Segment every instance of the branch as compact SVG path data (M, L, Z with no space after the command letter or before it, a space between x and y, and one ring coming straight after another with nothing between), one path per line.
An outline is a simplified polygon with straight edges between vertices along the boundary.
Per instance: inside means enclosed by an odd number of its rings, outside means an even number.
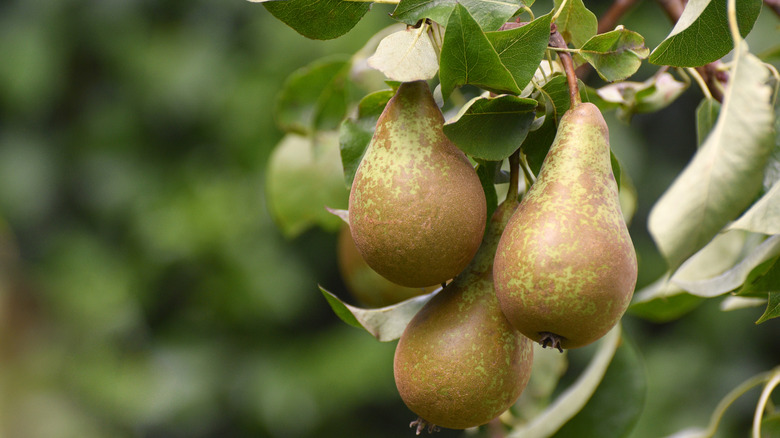
M580 94L579 96L578 79L575 70L573 59L570 53L563 51L559 51L557 54L563 65L567 80L569 91L570 102L572 108L581 103ZM566 42L557 30L557 27L554 23L551 27L551 33L549 45L554 48L567 49L568 47Z

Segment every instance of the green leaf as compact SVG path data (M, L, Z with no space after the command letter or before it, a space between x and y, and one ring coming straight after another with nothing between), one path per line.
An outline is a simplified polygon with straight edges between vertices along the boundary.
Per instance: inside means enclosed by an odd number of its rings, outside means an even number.
M294 238L314 224L335 232L341 224L341 220L327 211L325 207L340 208L347 208L349 191L345 188L339 153L338 140L336 132L319 133L315 139L289 134L276 146L269 159L266 177L266 191L267 203L272 216L286 237Z
M666 273L660 279L636 292L630 309L632 313L647 319L659 322L665 322L678 318L702 303L702 298L688 294L683 288L669 280L671 273ZM675 274L676 279L691 281L696 281L716 276L733 267L740 257L746 245L748 234L744 232L731 232L719 235L687 261Z
M598 19L591 11L586 8L582 0L568 0L564 6L555 23L557 26L558 30L567 42L572 43L575 48L579 48L592 37L597 34L598 28ZM558 10L563 0L555 0L555 10Z
M619 27L618 29L591 37L581 48L580 55L591 64L602 79L609 82L619 81L632 75L640 68L641 60L647 57L649 51L644 44L644 38L637 33Z
M671 280L676 284L692 294L703 297L708 298L724 294L739 287L747 280L749 275L754 268L780 254L780 235L776 235L767 239L752 251L736 265L727 271L715 277L699 280L687 280L678 278L676 274Z
M557 431L568 421L581 411L596 390L603 378L621 341L621 332L620 323L598 342L598 349L587 367L574 383L561 393L547 409L528 423L517 427L507 434L505 438L547 438Z
M694 67L701 66L720 59L731 51L734 45L728 26L728 22L726 14L727 6L727 0L689 0L680 18L667 38L656 47L650 55L649 62L660 65L669 65L681 67ZM741 0L736 2L739 28L742 36L746 36L752 28L761 10L762 0Z
M446 30L442 46L440 66L440 78L442 95L446 99L455 88L463 85L470 84L501 94L507 92L511 94L520 94L521 90L515 82L513 77L501 61L498 54L493 47L485 34L464 7L459 4L453 10Z
M530 6L534 1L510 0L495 1L489 0L401 0L392 14L392 17L409 25L415 25L420 19L428 18L444 26L448 26L448 21L452 12L458 4L465 7L482 29L489 31L498 29L513 16L524 4Z
M501 61L513 77L518 87L522 89L530 82L538 68L549 42L551 14L546 14L518 28L504 31L492 32L487 32L486 36L498 54Z
M394 90L384 90L369 94L363 98L359 104L357 117L347 119L342 123L339 140L343 170L347 186L351 186L356 171L374 133L377 121L387 103L394 94Z
M769 102L772 90L765 83L768 78L768 71L761 62L747 51L746 42L741 43L730 72L730 83L724 95L724 103L712 132L689 164L650 211L648 227L658 247L669 263L671 270L675 269L687 258L709 242L728 222L736 218L751 202L761 189L763 169L772 150L772 126L774 122L774 115Z
M340 0L286 0L265 2L262 5L275 17L286 24L305 37L312 39L326 40L336 38L345 34L355 26L370 9L372 3L365 3Z
M341 58L316 61L292 73L286 81L276 101L275 112L277 123L283 131L307 135L319 130L328 130L335 129L340 124L346 113L347 107L347 96L346 81L349 73L350 63L347 59Z
M343 321L352 326L365 329L381 342L393 341L399 338L409 322L420 309L435 295L442 289L440 288L430 294L420 295L390 306L372 309L364 309L346 304L321 286L319 288L333 310Z
M766 311L764 313L756 322L756 324L762 323L770 319L780 317L780 291L775 292L771 292L769 293Z
M771 189L765 194L739 218L728 227L728 229L738 229L770 235L776 234L780 234L780 181L777 181Z
M647 391L647 378L644 365L634 344L624 336L605 374L601 383L584 408L568 422L555 434L553 438L598 438L609 437L620 438L628 436L633 429L642 412Z
M497 193L495 186L495 175L500 169L501 162L493 161L488 161L478 160L476 171L481 183L486 198L487 208L487 218L488 224L498 204Z
M409 28L389 35L381 40L374 55L366 60L369 66L380 71L390 80L402 82L410 82L418 80L426 80L434 78L438 70L439 59L427 30L430 26L422 26L418 28Z
M467 154L484 160L499 161L508 157L519 148L526 136L535 116L534 111L537 105L536 100L509 95L504 95L493 98L478 97L466 104L454 120L444 125L443 129L448 138Z
M713 98L704 98L697 108L696 113L697 142L700 147L701 146L715 125L717 119L721 108L721 104Z
M766 298L767 294L773 292L780 292L780 262L779 264L780 257L775 257L764 262L752 269L743 285L736 293L736 296L752 298Z

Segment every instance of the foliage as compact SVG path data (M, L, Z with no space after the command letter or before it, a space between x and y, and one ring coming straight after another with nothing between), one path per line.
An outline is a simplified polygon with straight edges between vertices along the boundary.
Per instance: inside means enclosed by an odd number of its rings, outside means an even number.
M209 0L179 3L68 1L51 4L13 0L0 7L0 298L0 384L8 401L0 411L0 435L10 437L405 436L410 417L392 385L392 346L337 321L326 301L341 315L391 340L427 296L386 309L363 309L347 296L334 257L337 224L323 207L344 208L347 190L381 111L400 77L391 69L382 74L366 66L383 37L399 31L423 35L434 49L420 52L439 72L416 72L430 78L449 123L445 130L476 162L488 199L503 199L507 178L502 163L514 141L527 159L529 178L537 172L568 102L566 81L547 42L549 22L556 22L581 65L613 83L604 85L594 74L580 82L581 99L596 103L607 116L625 211L637 206L630 230L640 258L640 284L621 331L584 350L564 353L539 350L530 386L505 419L507 430L522 430L567 405L559 436L599 434L602 417L632 438L658 437L711 422L723 436L743 436L766 382L776 381L778 309L777 197L780 156L776 102L776 76L763 63L777 61L776 18L756 0L736 2L740 33L746 40L730 58L735 42L724 12L726 0L694 1L676 26L666 24L656 2L642 2L622 23L629 42L597 35L597 19L609 4L595 1L401 1L397 6L335 0L295 0L227 3ZM674 204L711 217L701 218L671 207L666 231L694 230L679 249L653 240L647 230L647 215L678 174L687 181L699 178L700 156L736 153L739 170L730 167L684 187L713 197L703 207L673 198ZM720 60L721 91L745 89L719 104L685 67ZM778 430L777 391L769 396L762 431ZM378 30L396 21L404 24L373 38ZM522 26L498 30L519 16ZM758 134L774 129L772 141Z

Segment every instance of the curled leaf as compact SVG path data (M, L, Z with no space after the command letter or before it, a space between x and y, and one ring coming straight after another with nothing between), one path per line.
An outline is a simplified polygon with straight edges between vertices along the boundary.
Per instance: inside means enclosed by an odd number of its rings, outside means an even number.
M346 323L358 328L363 328L380 341L385 342L395 340L399 338L408 324L417 312L436 294L442 289L440 288L428 294L414 297L391 306L373 309L366 309L353 306L343 302L330 292L319 285L320 290L335 313Z
M438 57L427 31L428 26L422 26L418 28L411 28L393 33L382 39L377 48L376 52L367 61L369 66L382 72L388 79L401 82L409 82L419 80L427 80L435 77L438 70Z

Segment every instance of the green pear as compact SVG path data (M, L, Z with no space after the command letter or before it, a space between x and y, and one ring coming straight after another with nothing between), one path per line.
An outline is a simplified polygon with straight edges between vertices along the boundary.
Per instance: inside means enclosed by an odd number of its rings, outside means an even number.
M419 311L407 326L397 345L394 358L394 376L399 393L407 406L419 416L418 431L425 425L461 429L482 425L497 417L511 406L520 395L529 380L533 353L533 342L514 329L501 312L493 286L493 258L502 231L517 203L513 196L496 210L479 251L467 268Z
M562 115L556 136L544 161L537 180L528 191L508 224L497 249L494 270L496 293L502 309L508 320L527 337L559 349L585 346L602 337L619 321L629 304L636 284L637 266L636 254L619 205L618 190L611 166L608 128L598 108L591 103L579 103Z
M349 198L349 220L352 236L360 253L371 268L392 282L410 287L424 287L442 283L454 277L467 266L480 245L486 221L486 202L480 182L472 165L465 156L442 132L444 119L425 81L415 81L401 84L379 117L374 135L356 172Z
M435 290L438 286L410 288L393 283L377 273L366 264L354 243L348 226L344 225L339 234L337 245L338 268L347 289L361 304L374 308L388 306L422 294L429 293Z

